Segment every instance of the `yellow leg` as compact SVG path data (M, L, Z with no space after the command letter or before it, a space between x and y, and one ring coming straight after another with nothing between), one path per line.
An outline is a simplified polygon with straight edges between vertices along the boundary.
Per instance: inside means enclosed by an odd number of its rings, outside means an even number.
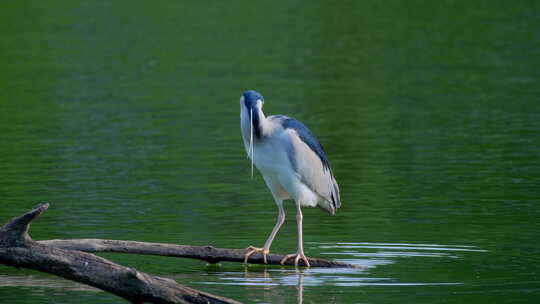
M297 215L296 215L298 235L298 249L296 253L287 255L282 259L280 263L283 265L289 259L294 257L295 259L295 266L299 266L298 265L300 259L304 261L305 266L310 267L310 264L307 257L305 256L303 248L303 238L302 223L303 217L300 204L297 201Z
M283 207L282 200L276 200L276 204L278 205L278 218L276 223L271 233L265 243L263 248L258 248L253 246L249 246L246 250L248 250L244 257L244 263L248 263L249 257L255 253L262 253L263 257L264 263L267 264L267 255L269 254L269 250L274 239L277 233L281 227L285 220L285 213Z

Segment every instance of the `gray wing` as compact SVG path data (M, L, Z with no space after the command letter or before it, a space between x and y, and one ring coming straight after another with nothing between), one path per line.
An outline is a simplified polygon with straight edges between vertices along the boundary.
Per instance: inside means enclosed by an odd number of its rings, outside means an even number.
M326 202L318 203L320 207L333 214L341 206L339 187L333 175L328 158L322 146L315 136L311 133L309 129L298 120L284 116L280 116L281 123L284 129L283 138L288 142L289 150L287 154L291 163L303 182L313 191L323 198Z

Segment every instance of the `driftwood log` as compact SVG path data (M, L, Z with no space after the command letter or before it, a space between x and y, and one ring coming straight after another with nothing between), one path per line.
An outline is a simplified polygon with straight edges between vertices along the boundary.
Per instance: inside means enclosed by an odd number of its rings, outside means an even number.
M95 239L75 239L71 240L52 240L38 241L38 243L49 246L63 249L84 251L85 252L105 252L126 253L188 258L203 260L209 263L217 263L222 261L235 262L244 262L245 249L234 249L218 248L210 246L194 246L132 241ZM358 267L356 265L322 259L308 258L311 267L355 268ZM267 261L269 265L279 265L285 255L273 254L267 255ZM263 257L261 253L255 253L249 259L249 263L256 264L264 264ZM294 266L294 259L290 259L286 261L285 265ZM300 261L301 265L304 261Z
M155 303L240 303L233 300L203 292L181 285L170 279L151 275L120 265L89 253L109 252L154 255L197 259L212 263L217 263L222 261L237 262L244 262L245 249L234 249L218 248L210 246L195 246L116 240L90 239L58 240L50 240L36 241L32 240L28 233L30 223L48 208L49 204L41 204L34 209L21 216L15 218L0 228L0 264L37 270L96 287L124 298L134 303L150 302ZM356 268L356 265L322 259L308 258L312 267L325 267ZM285 255L271 254L266 257L269 265L279 265ZM256 264L264 264L262 253L255 253L249 259L249 263ZM286 260L286 265L294 266L294 260Z
M15 218L0 228L0 263L10 266L32 269L60 276L75 281L96 287L117 295L133 303L151 302L156 303L240 303L233 300L203 292L181 285L170 279L151 275L126 267L114 263L106 259L85 252L56 248L33 241L28 233L30 222L47 209L50 204L41 204L34 209L21 216Z

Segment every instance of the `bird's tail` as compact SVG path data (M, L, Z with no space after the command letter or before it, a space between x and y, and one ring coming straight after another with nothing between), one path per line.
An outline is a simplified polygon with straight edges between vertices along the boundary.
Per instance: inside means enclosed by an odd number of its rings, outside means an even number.
M317 206L331 214L334 215L338 208L340 208L341 204L340 197L340 192L339 187L335 179L332 174L331 179L332 177L332 189L330 197L327 199L320 200Z
M333 215L335 214L336 210L336 208L333 203L326 200L322 200L318 202L317 207Z

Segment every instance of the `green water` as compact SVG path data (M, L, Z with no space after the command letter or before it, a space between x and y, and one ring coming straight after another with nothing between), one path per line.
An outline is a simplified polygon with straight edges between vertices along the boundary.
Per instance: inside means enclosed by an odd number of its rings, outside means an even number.
M290 115L306 123L324 144L342 191L342 207L334 217L315 209L304 209L304 235L306 255L351 262L365 267L358 270L310 269L252 266L230 263L213 266L194 260L112 254L102 256L142 271L175 279L182 284L250 303L534 303L540 299L540 189L540 3L536 1L290 1L285 3L237 1L170 1L135 3L128 1L5 1L0 4L0 219L2 223L44 201L52 203L50 209L31 225L31 236L36 239L67 238L108 238L238 248L263 244L275 222L277 210L260 176L250 179L250 166L240 139L238 98L245 89L256 89L265 96L265 113ZM123 303L118 297L46 274L0 266L0 299L2 303ZM292 253L297 247L293 204L287 204L287 219L272 248L273 253Z

